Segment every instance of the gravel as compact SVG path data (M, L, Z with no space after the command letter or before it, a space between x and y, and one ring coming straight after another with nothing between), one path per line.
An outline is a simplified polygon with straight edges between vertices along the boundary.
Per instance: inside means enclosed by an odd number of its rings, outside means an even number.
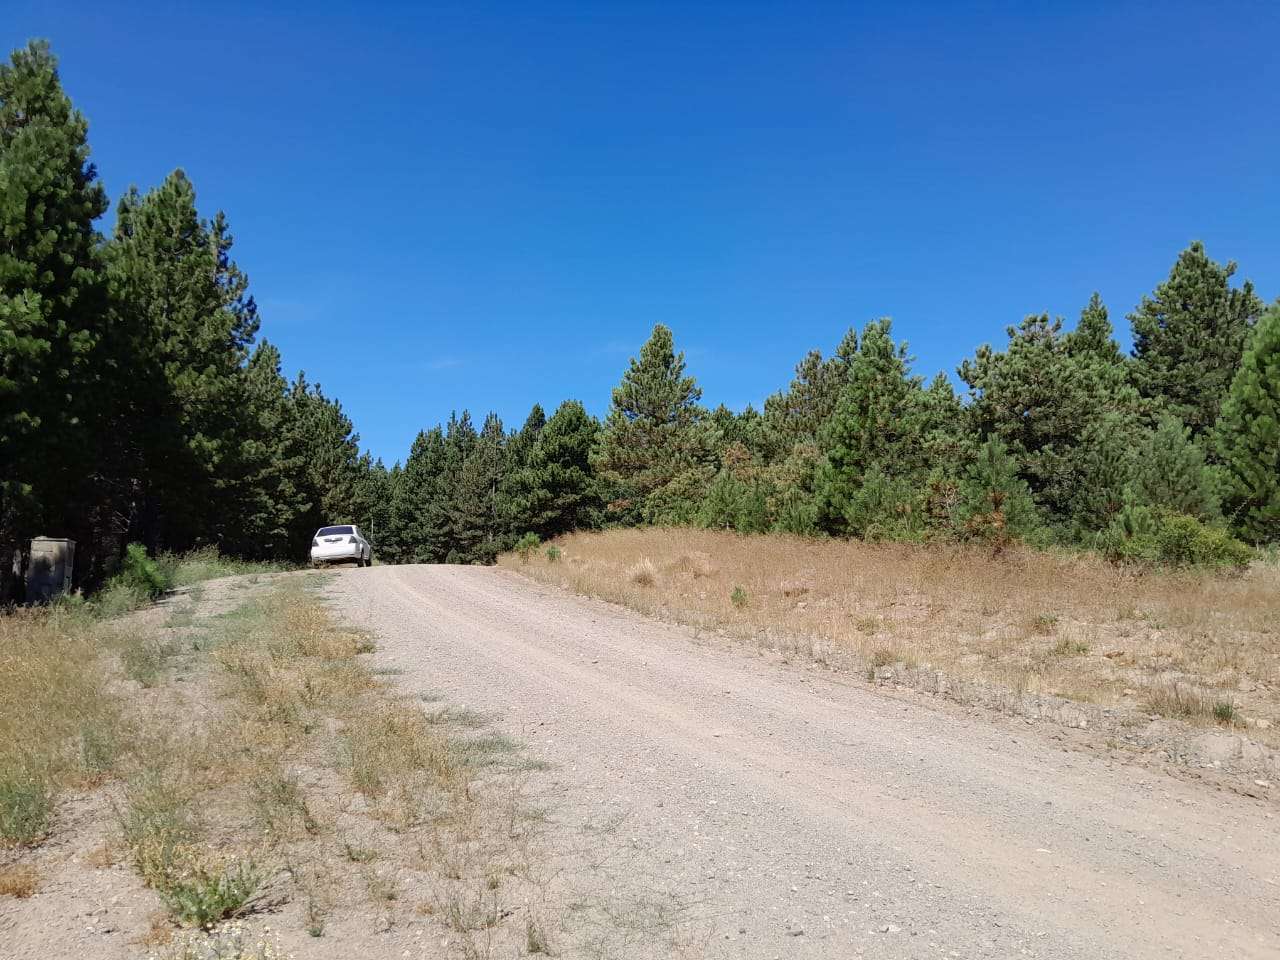
M343 571L328 592L352 623L377 633L381 665L400 669L395 682L416 693L442 694L451 705L500 714L499 727L524 741L550 771L536 774L580 898L609 905L598 913L633 929L610 942L608 956L841 957L960 957L1131 958L1280 957L1280 836L1275 803L1227 793L1054 744L1033 727L922 697L909 701L818 669L767 662L752 651L490 568L419 565ZM564 956L589 954L587 934L570 926Z

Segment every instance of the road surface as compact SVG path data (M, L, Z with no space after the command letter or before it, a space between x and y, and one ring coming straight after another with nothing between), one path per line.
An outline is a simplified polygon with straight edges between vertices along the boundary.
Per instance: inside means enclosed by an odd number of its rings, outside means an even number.
M452 703L501 714L501 725L551 764L557 823L610 827L626 858L611 880L620 903L681 905L674 917L649 919L687 928L695 955L756 958L825 957L1280 958L1280 820L1276 806L1057 745L1039 728L922 699L903 699L815 668L766 661L745 645L735 646L491 568L418 565L345 570L328 591L349 621L377 633L381 659L411 691L436 691Z

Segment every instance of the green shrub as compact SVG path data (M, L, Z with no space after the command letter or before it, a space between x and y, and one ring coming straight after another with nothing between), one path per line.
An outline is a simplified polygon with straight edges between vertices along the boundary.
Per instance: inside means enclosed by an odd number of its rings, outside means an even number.
M35 843L47 835L53 809L53 798L47 785L42 779L21 771L0 773L0 837L12 843L29 844Z
M538 535L532 532L526 532L515 544L514 549L520 558L522 563L527 564L532 556L541 546L541 541Z
M552 545L547 547L546 551L546 555L548 562L554 563L559 561L562 557L562 551L558 546Z
M262 883L263 874L260 868L250 860L234 860L227 863L206 863L197 859L190 863L179 874L168 877L156 890L163 902L179 922L188 926L206 929L221 920L238 915Z
M1235 539L1222 527L1204 523L1189 515L1130 505L1125 507L1106 530L1097 535L1096 545L1111 561L1119 563L1133 563L1184 568L1241 568L1249 564L1254 552L1246 545Z
M734 588L731 594L731 602L735 607L740 609L746 607L750 601L747 593L743 587L739 585Z
M109 617L120 615L137 609L149 600L156 599L169 589L170 581L161 565L147 555L144 547L137 543L128 545L119 570L104 586L95 599L98 608L102 615Z

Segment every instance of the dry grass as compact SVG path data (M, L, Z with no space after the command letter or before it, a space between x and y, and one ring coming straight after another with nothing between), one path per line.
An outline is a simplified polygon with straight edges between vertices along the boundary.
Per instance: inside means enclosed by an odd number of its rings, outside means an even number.
M272 593L220 618L202 637L208 684L224 693L195 729L182 733L180 751L162 739L148 751L147 764L131 783L123 831L138 871L164 898L175 918L198 925L254 909L267 892L302 904L304 929L313 937L325 937L332 915L366 909L370 923L390 923L394 914L429 895L464 956L488 955L486 946L526 939L520 906L532 895L530 883L489 884L496 870L529 873L536 857L526 832L526 817L510 814L506 778L518 775L517 745L476 731L488 718L401 696L391 673L380 670L365 656L374 648L369 638L337 624L311 589L313 577L289 579ZM493 907L490 924L475 923L474 905L482 900ZM172 723L191 722L189 701L178 700ZM405 870L432 878L403 890L400 876ZM280 893L279 876L290 878Z
M34 894L38 885L38 874L34 866L24 863L16 863L0 868L0 897L11 897L21 899L28 898Z
M994 682L1018 693L1043 693L1084 701L1128 704L1199 723L1220 723L1228 703L1235 724L1251 727L1251 735L1275 743L1280 717L1280 566L1259 563L1243 576L1227 579L1189 573L1138 574L1121 571L1093 556L1012 549L999 558L974 548L810 540L785 536L748 537L718 531L643 529L574 534L559 540L564 562L520 564L506 555L499 562L528 576L700 627L722 629L797 654L865 669L900 661L943 671L949 676Z
M94 782L108 773L118 750L122 728L121 704L110 688L112 672L104 660L103 634L97 624L81 610L59 608L0 616L0 842L32 844L48 834L57 794L68 786Z

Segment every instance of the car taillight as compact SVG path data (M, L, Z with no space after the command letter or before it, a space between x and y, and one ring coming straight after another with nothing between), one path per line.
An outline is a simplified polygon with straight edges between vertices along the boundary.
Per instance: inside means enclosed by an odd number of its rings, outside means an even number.
M312 540L313 546L319 546L320 544L318 539L314 539Z
M351 536L348 541L348 543L353 544L357 543L357 539L355 536Z

